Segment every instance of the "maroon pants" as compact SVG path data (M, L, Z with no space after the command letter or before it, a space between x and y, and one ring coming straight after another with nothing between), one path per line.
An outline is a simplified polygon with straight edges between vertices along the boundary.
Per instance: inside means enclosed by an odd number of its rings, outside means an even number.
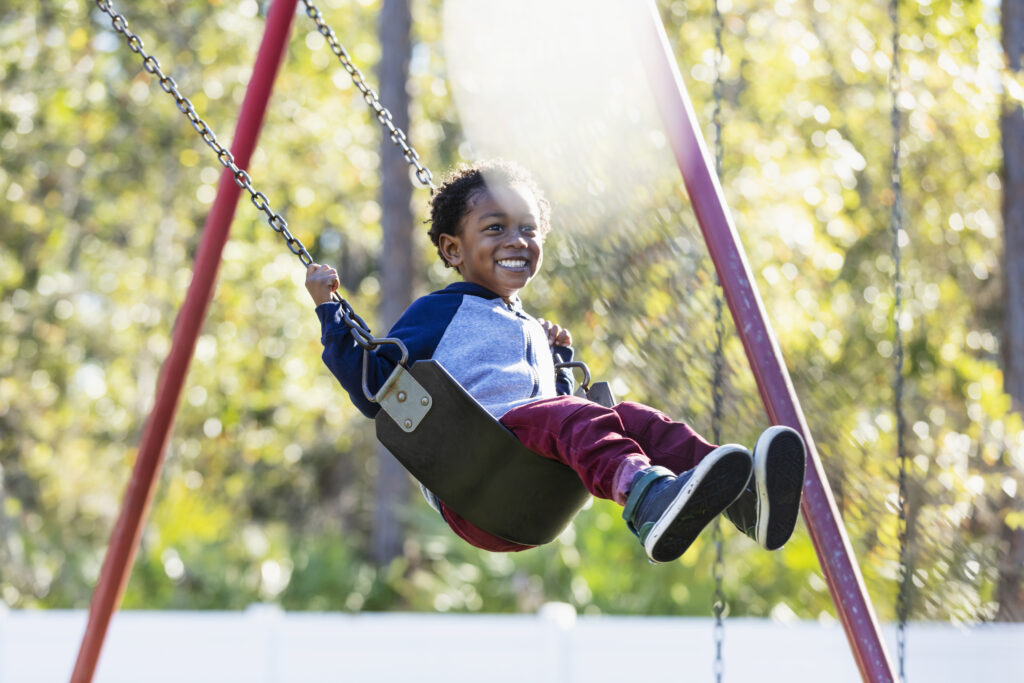
M715 448L686 424L673 421L661 412L640 403L622 402L610 409L573 395L537 400L511 410L499 420L528 448L543 456L562 462L573 469L587 489L597 497L611 499L615 496L616 476L623 465L660 465L678 474L692 468ZM442 503L442 515L456 534L474 546L496 552L520 551L531 547L501 539L474 526Z

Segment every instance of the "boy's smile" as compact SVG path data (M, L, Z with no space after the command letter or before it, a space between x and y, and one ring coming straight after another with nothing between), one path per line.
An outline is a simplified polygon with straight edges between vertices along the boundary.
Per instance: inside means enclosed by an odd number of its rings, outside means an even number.
M477 193L469 201L469 209L460 222L457 236L442 235L440 244L443 254L450 264L458 269L465 281L480 285L507 299L513 296L529 282L541 266L543 235L539 223L540 209L532 192L520 185L490 187Z

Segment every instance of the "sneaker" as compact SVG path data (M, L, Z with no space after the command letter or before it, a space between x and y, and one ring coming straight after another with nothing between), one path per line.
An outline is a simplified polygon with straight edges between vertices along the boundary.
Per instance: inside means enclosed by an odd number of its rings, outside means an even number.
M668 469L655 466L639 472L634 479L622 514L628 527L640 540L650 561L654 563L670 562L681 556L697 537L703 528L735 500L743 491L751 475L752 461L749 451L742 446L731 444L716 448L694 468L676 476Z
M762 433L755 446L753 457L753 476L740 497L726 509L725 516L741 531L767 550L774 550L783 546L793 533L799 513L805 468L806 451L803 440L795 430L784 426L774 426Z

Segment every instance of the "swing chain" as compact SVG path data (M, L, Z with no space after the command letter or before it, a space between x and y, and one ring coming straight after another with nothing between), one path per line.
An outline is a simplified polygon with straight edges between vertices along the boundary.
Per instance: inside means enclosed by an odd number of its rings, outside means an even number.
M898 99L901 87L899 39L900 35L899 14L899 0L890 0L889 10L892 27L892 58L889 77L891 108L892 147L891 152L891 188L893 200L890 218L894 298L893 320L894 324L894 410L896 415L897 451L899 464L898 483L898 507L899 583L896 608L898 625L896 637L899 680L905 682L907 623L910 611L910 592L911 574L909 551L908 488L907 458L905 442L904 385L903 369L904 353L901 323L903 286L901 257L902 253L903 217L901 167L901 121Z
M725 629L724 618L727 602L724 586L725 567L721 516L716 519L712 537L715 551L712 574L714 582L712 606L714 619L714 631L715 655L713 670L716 683L722 683L724 672L724 662L723 653ZM713 399L712 430L714 443L721 443L721 426L724 398L723 384L724 380L724 321L722 297L720 292L716 289L715 304L715 323L716 345L713 357ZM716 287L719 286L716 277Z
M726 607L726 597L724 589L724 552L720 516L716 521L713 531L713 538L715 554L712 573L714 581L713 601L715 657L713 667L715 683L722 683L724 672L723 652L725 629L723 619ZM724 336L725 332L721 286L716 273L715 284L715 347L713 357L713 372L712 385L713 399L712 430L714 443L721 443L721 426L724 398ZM713 87L714 106L712 119L714 131L715 151L715 170L720 183L723 163L722 121L721 117L722 103L722 70L724 55L722 36L724 23L718 1L713 2L713 26L715 41L715 77Z
M142 39L128 28L127 19L113 7L111 0L96 0L97 8L110 17L113 29L124 37L130 50L142 57L144 70L157 78L162 90L173 97L180 112L185 115L203 140L215 153L220 164L231 171L235 184L249 193L252 204L266 215L269 226L282 237L291 252L296 255L302 264L307 267L314 261L303 243L290 232L286 220L271 208L268 197L262 192L255 189L248 173L236 164L232 153L219 142L214 132L198 114L192 102L180 92L174 79L163 71L157 58L146 52ZM350 328L355 342L367 352L393 341L374 337L366 324L346 300L335 292L334 299L340 303L344 323Z
M380 346L380 341L373 336L368 326L362 318L353 309L349 302L335 293L336 299L340 305L343 321L350 329L354 339L364 350L368 351Z
M724 309L720 282L716 272L715 285L715 346L713 360L713 411L712 420L713 436L715 443L719 442L724 399L724 338L725 334ZM714 106L713 113L713 122L715 141L715 170L720 182L722 173L724 152L722 139L723 129L721 116L722 106L722 64L724 60L724 51L722 39L723 20L717 0L714 3L714 30L716 46L715 56L716 72L713 89Z
M718 683L722 683L724 672L724 662L723 653L725 629L724 618L727 602L724 586L725 567L721 517L717 517L713 531L713 540L715 553L712 572L714 581L713 602L715 657L713 666L714 680ZM715 286L715 332L716 342L713 357L713 390L712 434L714 443L721 443L721 427L724 398L724 373L725 369L724 348L724 337L725 331L722 295L719 290L720 286L716 277Z
M715 553L712 573L715 586L712 598L712 607L714 619L713 635L715 646L715 657L713 667L714 680L719 683L723 680L724 664L723 652L725 631L724 622L724 616L726 605L726 597L723 586L724 582L724 568L722 526L721 517L717 517L712 532Z
M273 230L281 235L289 249L306 267L314 261L301 241L294 237L288 229L286 220L271 208L267 196L253 187L249 174L235 163L233 154L219 142L212 129L198 114L192 102L179 91L176 81L162 70L158 59L145 51L142 39L128 28L127 21L112 5L111 0L96 0L97 7L110 17L113 28L124 37L130 50L142 57L144 70L157 78L162 90L173 97L180 112L184 114L200 137L215 153L220 164L231 171L235 184L248 192L253 205L266 215L268 223Z
M315 23L318 31L326 40L339 62L351 77L352 81L375 114L378 121L383 127L393 143L401 149L406 162L414 172L416 180L433 194L435 189L432 180L432 174L419 160L419 155L409 143L405 132L395 126L391 113L380 101L376 92L368 86L361 71L352 61L348 52L338 39L334 31L324 21L321 11L309 0L302 0L306 13Z

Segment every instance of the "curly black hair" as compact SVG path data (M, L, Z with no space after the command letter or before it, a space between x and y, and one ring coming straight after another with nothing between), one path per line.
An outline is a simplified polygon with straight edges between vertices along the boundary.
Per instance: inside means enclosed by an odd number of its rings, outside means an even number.
M445 267L452 267L440 252L439 239L441 234L457 235L461 219L469 212L471 200L479 193L486 192L488 185L521 185L533 194L537 201L540 214L538 220L541 236L549 231L550 204L530 173L516 163L502 160L491 160L468 166L462 166L452 171L435 191L431 200L430 227L428 233Z

